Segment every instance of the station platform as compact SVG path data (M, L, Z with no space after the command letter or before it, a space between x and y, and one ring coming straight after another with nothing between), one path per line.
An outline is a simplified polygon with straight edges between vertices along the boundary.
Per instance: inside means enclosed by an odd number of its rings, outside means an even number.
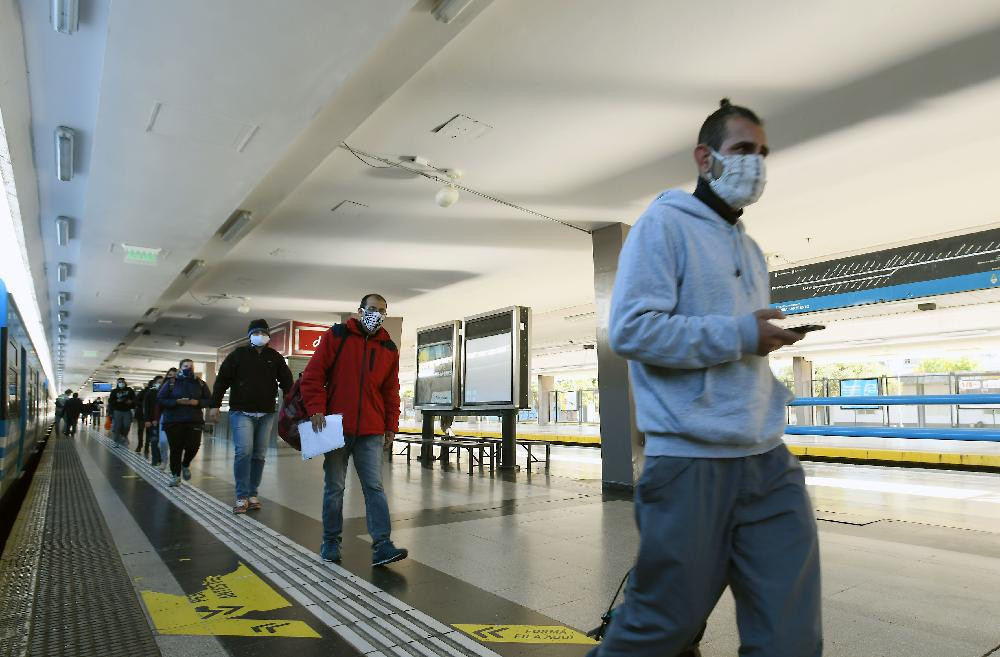
M850 462L866 462L899 465L933 465L995 471L1000 469L1000 443L983 441L941 440L833 436L800 436L786 435L784 439L791 452L808 460L824 460ZM537 440L556 444L600 447L601 438L598 426L583 424L553 424L541 426L534 424L518 424L518 438L524 440ZM479 438L500 438L500 430L489 425L474 425L457 423L454 428L455 435ZM401 425L401 432L418 435L421 429L417 423L405 422Z
M385 568L372 568L360 486L352 471L345 496L344 562L339 566L320 561L322 466L278 442L269 449L261 489L263 509L243 516L233 515L232 445L207 434L188 481L168 489L166 476L131 450L115 449L101 430L85 427L77 438L50 438L0 566L0 655L264 655L583 656L593 645L581 634L595 626L633 560L638 545L630 497L601 490L599 454L592 448L555 446L548 471L523 461L520 473L492 472L396 460L384 462L384 483L392 514L394 542L410 549L410 558ZM988 473L815 463L804 464L820 528L827 657L977 657L1000 654L1000 478ZM739 650L732 599L728 592L711 618L702 647L704 657L731 657Z

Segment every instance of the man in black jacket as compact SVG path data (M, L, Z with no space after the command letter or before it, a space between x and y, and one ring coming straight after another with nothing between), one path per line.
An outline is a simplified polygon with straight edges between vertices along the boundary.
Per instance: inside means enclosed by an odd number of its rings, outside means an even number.
M257 496L264 465L267 445L272 433L278 387L282 389L282 395L287 394L293 383L292 375L283 357L275 350L267 346L269 339L269 327L265 319L251 321L248 328L249 345L239 347L227 356L220 367L214 386L212 408L219 409L226 391L230 390L229 409L230 432L234 445L234 474L236 489L235 513L244 513L249 509L259 509L261 504Z
M77 423L84 407L83 401L79 397L78 393L73 393L71 398L67 400L64 407L64 411L66 423L66 435L69 436L75 435L77 430Z
M108 410L112 415L112 428L111 432L115 447L128 446L128 436L133 419L133 412L136 396L134 390L128 386L124 378L118 377L116 387L110 394L108 404Z

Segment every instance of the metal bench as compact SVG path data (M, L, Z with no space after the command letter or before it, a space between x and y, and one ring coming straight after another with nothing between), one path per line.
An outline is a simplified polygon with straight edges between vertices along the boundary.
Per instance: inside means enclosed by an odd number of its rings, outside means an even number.
M405 455L410 462L412 456L412 445L422 446L426 444L442 448L441 458L446 461L452 450L455 451L457 465L460 465L461 450L464 449L468 451L469 475L473 474L473 468L478 467L482 468L488 460L491 473L494 469L496 446L490 442L480 440L464 439L437 439L426 441L420 437L402 437L397 435L395 442L403 443L404 447L395 455Z

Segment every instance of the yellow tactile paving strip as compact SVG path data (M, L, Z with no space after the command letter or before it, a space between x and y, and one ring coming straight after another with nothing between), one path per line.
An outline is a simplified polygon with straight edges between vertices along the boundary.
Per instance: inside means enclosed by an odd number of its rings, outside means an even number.
M901 450L799 445L789 444L788 449L797 456L874 461L882 461L890 463L913 463L966 466L964 467L1000 468L1000 455L978 454L968 454L956 452L910 451ZM519 432L517 437L522 440L537 440L558 443L589 445L599 445L601 441L600 436L568 435ZM500 432L460 430L457 435L478 438L500 438ZM419 435L419 431L407 430L415 435Z

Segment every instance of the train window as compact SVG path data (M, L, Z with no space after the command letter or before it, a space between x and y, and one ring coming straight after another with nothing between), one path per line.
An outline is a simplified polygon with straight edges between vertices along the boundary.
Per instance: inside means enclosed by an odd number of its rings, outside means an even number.
M7 405L7 419L13 419L19 417L18 398L18 374L17 370L9 367L7 375L8 398Z

